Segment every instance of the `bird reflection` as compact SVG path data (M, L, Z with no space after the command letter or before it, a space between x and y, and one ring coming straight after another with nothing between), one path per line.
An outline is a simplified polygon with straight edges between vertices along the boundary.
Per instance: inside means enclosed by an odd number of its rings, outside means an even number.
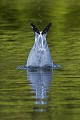
M28 80L29 80L31 84L30 84L32 87L32 91L34 91L35 92L36 104L41 105L47 104L47 96L48 98L47 93L48 89L50 84L50 82L52 78L52 70L50 69L46 70L48 69L29 69L27 70L27 74Z

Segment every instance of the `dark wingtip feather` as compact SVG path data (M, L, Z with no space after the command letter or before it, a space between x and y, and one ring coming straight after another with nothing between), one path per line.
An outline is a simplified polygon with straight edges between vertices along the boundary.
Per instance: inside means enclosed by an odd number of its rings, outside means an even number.
M50 29L51 23L49 23L42 32L42 34L46 34L49 30Z
M41 33L39 31L31 21L31 26L34 32L37 32L39 34Z

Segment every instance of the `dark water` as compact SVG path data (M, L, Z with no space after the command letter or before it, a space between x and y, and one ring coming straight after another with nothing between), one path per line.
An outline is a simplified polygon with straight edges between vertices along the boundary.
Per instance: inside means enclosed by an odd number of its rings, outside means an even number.
M80 0L43 0L45 1L39 0L13 0L15 1L7 0L0 0L0 120L65 120L80 120ZM47 40L51 53L54 62L64 67L63 69L50 71L37 71L17 70L16 68L17 66L26 64L27 58L30 50L34 42L34 34L30 26L30 22L32 22L41 30L50 22L53 24L47 36Z

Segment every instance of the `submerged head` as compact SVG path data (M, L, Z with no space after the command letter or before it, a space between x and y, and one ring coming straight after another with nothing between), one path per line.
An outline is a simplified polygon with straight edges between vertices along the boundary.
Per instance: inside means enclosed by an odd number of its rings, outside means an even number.
M32 22L31 25L31 26L35 34L35 46L41 50L43 50L47 47L46 36L50 28L51 24L50 22L46 27L45 27L43 31L40 32L35 26Z

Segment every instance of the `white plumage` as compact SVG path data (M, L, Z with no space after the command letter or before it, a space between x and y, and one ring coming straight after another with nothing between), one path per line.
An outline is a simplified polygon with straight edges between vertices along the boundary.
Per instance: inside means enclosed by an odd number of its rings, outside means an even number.
M47 25L45 29L41 32L39 32L39 31L31 22L31 25L33 29L35 36L35 41L33 46L30 52L28 57L26 66L29 67L46 67L44 66L49 67L53 67L53 64L50 52L46 39L46 36L49 29L51 25L51 23Z
M48 45L46 41L46 34L44 34L42 35L40 31L40 34L36 33L35 34L35 41L33 46L29 54L27 62L27 67L31 67L29 66L36 67L43 67L47 66L52 67L53 63L52 64L52 59L50 53L50 51Z

